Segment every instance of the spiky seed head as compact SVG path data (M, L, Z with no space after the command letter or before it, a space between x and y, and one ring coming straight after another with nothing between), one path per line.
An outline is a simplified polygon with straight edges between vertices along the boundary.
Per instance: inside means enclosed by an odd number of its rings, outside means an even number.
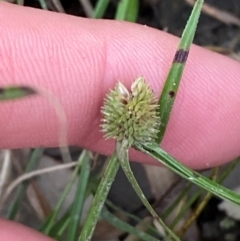
M157 109L158 105L156 103L157 101L154 93L149 86L145 81L143 77L140 77L135 80L131 86L131 91L129 92L125 86L120 82L118 82L114 89L107 95L104 101L104 105L101 111L103 115L102 124L102 130L105 134L106 139L110 138L114 138L118 141L127 141L129 147L137 143L141 143L152 142L154 141L159 130L160 122L160 118L157 113Z

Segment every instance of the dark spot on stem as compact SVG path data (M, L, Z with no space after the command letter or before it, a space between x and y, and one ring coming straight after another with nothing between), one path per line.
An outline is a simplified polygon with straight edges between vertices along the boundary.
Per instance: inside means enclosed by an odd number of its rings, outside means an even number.
M188 50L180 49L176 52L176 53L174 57L173 63L185 63L187 59L189 52Z
M4 94L4 89L2 88L0 88L0 95Z
M38 93L32 88L27 86L20 86L20 88L26 95L30 95Z
M175 92L173 91L169 91L169 95L172 99L175 95Z

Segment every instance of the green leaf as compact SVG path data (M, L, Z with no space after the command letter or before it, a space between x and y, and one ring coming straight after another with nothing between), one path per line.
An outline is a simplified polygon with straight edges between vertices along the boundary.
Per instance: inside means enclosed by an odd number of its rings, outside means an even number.
M202 175L201 174L190 169L179 162L162 149L156 144L155 143L153 144L143 144L141 147L140 145L136 147L138 149L153 157L158 161L163 164L176 173L191 182L199 186L208 191L221 198L229 200L237 204L240 204L240 195L232 191Z
M5 86L7 87L0 88L0 101L14 100L15 99L23 98L27 97L31 95L35 95L37 93L33 88L26 86Z
M160 131L156 140L159 144L161 142L165 133L170 116L172 109L177 93L187 59L190 47L192 43L194 37L198 22L204 0L197 0L194 7L183 33L180 42L178 49L176 53L166 81L161 95L159 101L159 110L161 121Z

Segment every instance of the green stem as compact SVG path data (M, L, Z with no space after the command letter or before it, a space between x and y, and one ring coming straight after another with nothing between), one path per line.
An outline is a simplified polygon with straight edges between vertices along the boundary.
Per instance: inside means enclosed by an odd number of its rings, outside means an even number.
M203 0L197 0L182 35L178 49L176 53L166 81L161 95L158 103L159 105L159 110L161 120L161 124L159 133L156 142L159 143L161 142L165 133L170 116L174 102L175 101L178 89L182 76L189 52L189 50L193 40L197 26L203 3Z
M104 15L109 4L110 0L98 0L98 1L94 10L92 18L102 18Z
M76 240L78 230L80 225L80 221L84 203L86 191L90 173L90 165L89 160L90 158L87 150L83 150L83 154L82 152L83 157L81 171L78 183L78 186L74 202L71 211L71 217L69 225L68 237L67 241L72 241Z
M91 239L96 225L102 210L103 206L115 177L120 165L119 164L116 153L114 153L114 154L110 159L107 167L99 185L92 204L88 214L87 219L86 219L79 238L78 241L90 241Z
M117 146L116 148L119 160L122 168L124 172L132 186L135 191L142 202L151 214L159 223L174 240L180 241L180 239L171 231L154 210L142 191L136 179L135 178L130 166L129 162L128 147L128 141L125 141L121 142L117 142Z
M115 19L119 20L123 20L131 22L136 22L138 17L139 5L139 0L122 0L120 1L119 1L116 14Z
M190 169L179 162L159 147L157 143L154 143L150 144L144 144L141 146L136 146L136 148L153 157L160 162L179 175L191 182L197 185L221 198L223 198L231 201L237 204L240 204L240 195L232 191L202 175Z

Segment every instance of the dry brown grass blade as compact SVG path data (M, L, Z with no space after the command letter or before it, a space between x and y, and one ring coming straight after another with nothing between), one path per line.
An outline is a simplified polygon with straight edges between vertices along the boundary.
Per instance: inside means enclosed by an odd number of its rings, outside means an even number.
M65 11L60 1L58 0L52 0L52 2L58 12L63 13L65 13Z
M44 220L50 215L52 211L51 207L46 198L46 197L42 191L38 184L34 179L29 186L27 190L27 197L30 203L37 215L40 220Z
M70 162L72 163L61 164L53 167L47 168L42 169L30 172L20 176L14 181L9 185L5 192L3 196L2 201L3 202L7 199L12 192L18 185L24 181L28 180L34 177L45 174L46 173L52 172L56 171L73 167L77 165L79 163L77 162Z
M9 173L11 169L11 151L9 150L2 150L2 162L0 166L0 199L2 196L3 191L8 179Z
M212 6L208 4L204 3L203 5L202 12L203 12L208 15L226 24L232 24L237 26L240 27L240 19L232 14L223 10L221 10ZM192 6L195 4L195 0L185 0L188 4Z
M190 217L186 220L182 226L177 232L180 238L181 237L186 233L189 228L196 220L208 203L211 197L213 196L212 193L208 192L207 193L203 199L193 211ZM216 167L213 172L212 176L212 180L216 181L219 173L219 167Z
M79 0L80 4L81 4L86 15L86 17L87 17L91 18L93 15L93 8L91 3L90 0Z

